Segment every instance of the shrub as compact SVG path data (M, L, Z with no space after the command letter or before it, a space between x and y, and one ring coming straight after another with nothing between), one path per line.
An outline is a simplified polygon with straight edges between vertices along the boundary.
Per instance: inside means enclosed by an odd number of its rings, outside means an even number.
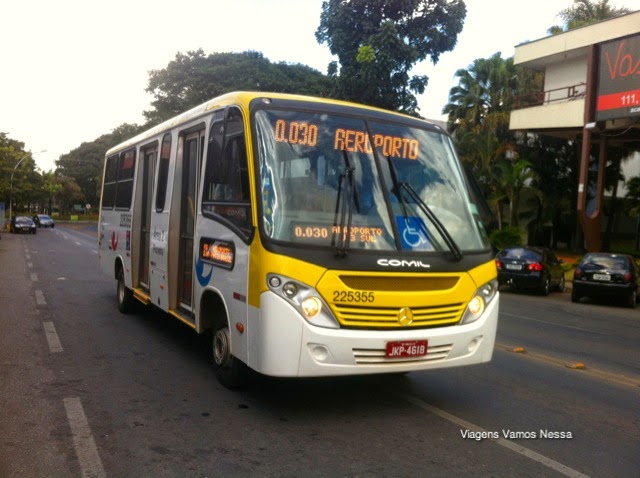
M506 227L499 230L494 230L490 235L490 241L493 246L496 250L500 250L506 247L513 246L522 245L522 240L519 229L516 227Z

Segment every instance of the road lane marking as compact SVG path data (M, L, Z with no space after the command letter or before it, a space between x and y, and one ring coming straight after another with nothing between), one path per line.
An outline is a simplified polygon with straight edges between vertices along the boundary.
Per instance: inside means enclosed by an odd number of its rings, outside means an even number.
M83 246L82 245L81 243L76 241L75 244L79 246Z
M574 362L560 359L550 356L534 352L527 351L526 352L517 354L520 357L527 357L537 361L564 368L568 368L578 371L578 373L583 374L603 380L615 383L619 385L630 386L636 388L640 387L640 380L611 372L607 372L590 367L581 362ZM502 349L506 351L513 351L515 348L499 343L495 343L496 348Z
M486 438L510 450L526 457L571 478L588 478L588 476L580 472L552 459L504 438L493 438ZM398 394L405 400L429 412L461 427L462 428L490 435L487 430L483 428L429 404L415 397L405 394Z
M63 352L63 348L62 346L54 325L53 322L48 321L43 323L45 334L49 347L51 353L56 353Z
M36 302L38 306L42 306L47 304L43 292L40 290L35 290L35 294Z
M37 273L31 273L30 275L32 283L33 282L38 282L38 278Z
M63 399L72 434L74 447L80 466L83 477L88 477L97 478L106 476L94 439L80 400L77 396Z
M587 332L592 333L598 333L591 330L575 326L568 325L555 323L520 315L506 312L500 312L500 315L504 315L524 320L536 322L558 327L571 329L574 330L578 330Z
M27 266L29 269L33 268L33 263L31 262L27 262Z

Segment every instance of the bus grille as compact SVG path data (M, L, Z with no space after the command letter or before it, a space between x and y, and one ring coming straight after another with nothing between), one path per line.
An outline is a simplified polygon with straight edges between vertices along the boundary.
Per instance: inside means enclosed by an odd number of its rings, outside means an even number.
M410 362L415 363L419 362L422 363L445 360L453 347L453 343L439 346L429 346L427 349L427 355L419 357L397 358L387 358L385 349L353 349L353 355L357 365L370 365L402 363Z
M458 324L464 311L465 303L457 303L434 306L410 307L413 314L413 320L410 325L402 326L399 322L400 307L373 307L333 304L335 314L339 322L346 327L365 328L423 328Z

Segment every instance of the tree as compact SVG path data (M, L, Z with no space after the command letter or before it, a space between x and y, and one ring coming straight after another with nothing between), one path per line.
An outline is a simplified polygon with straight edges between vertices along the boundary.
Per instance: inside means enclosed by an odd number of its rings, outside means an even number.
M43 172L42 176L43 178L43 185L44 199L43 204L41 210L46 211L50 216L53 212L53 205L55 201L56 197L62 190L62 186L58 180L55 172L51 171L47 172Z
M485 196L496 213L498 229L502 227L502 205L507 198L504 187L499 185L495 176L499 163L514 157L515 145L515 136L509 129L509 116L516 87L516 72L512 58L503 59L499 52L486 59L477 59L466 69L459 69L455 74L458 79L458 84L450 89L449 102L443 109L443 113L448 115L448 126L450 131L454 132L462 160L469 165Z
M418 108L415 94L424 93L429 77L409 75L415 64L428 58L435 64L441 53L452 50L455 46L466 15L466 6L463 0L329 0L323 2L320 24L316 32L316 38L319 43L328 45L332 54L338 56L339 64L332 62L327 70L334 81L334 97L417 115Z
M518 226L520 206L519 207L525 191L530 192L537 193L530 183L538 177L532 168L532 164L523 159L511 160L506 159L498 162L495 166L497 184L496 188L507 201L509 214L509 226L514 227Z
M575 228L577 217L574 206L577 201L577 188L578 178L576 165L579 161L579 151L575 143L557 137L534 135L528 135L528 141L523 143L521 156L531 162L538 176L533 184L540 192L540 200L537 209L536 220L532 222L530 230L533 243L556 248L560 240L569 243Z
M560 16L564 23L562 26L554 26L548 29L548 33L553 35L584 26L620 16L631 12L632 11L624 7L618 8L609 5L609 0L600 0L597 2L589 0L574 0L573 5L559 12L558 16Z
M300 64L272 63L259 52L251 51L240 53L215 53L206 55L202 49L185 53L177 53L175 59L168 64L166 68L150 72L148 86L146 90L154 96L152 103L153 109L143 113L150 125L159 123L219 95L233 91L243 90L281 92L307 94L318 96L327 96L330 90L330 81L328 77L310 67Z
M501 57L499 51L487 59L475 59L467 69L458 69L455 74L458 79L458 84L450 89L449 101L443 108L443 114L448 115L448 126L450 131L455 131L460 127L467 132L484 123L486 119L493 115L503 115L505 120L498 125L493 121L495 126L500 127L496 132L499 138L504 138L513 136L508 127L509 115L513 107L514 100L520 92L541 88L543 81L543 75L529 72L514 66L513 56L505 59Z
M37 170L36 164L31 154L24 149L24 143L10 138L6 133L0 133L0 201L4 202L8 205L10 198L13 205L20 205L21 207L28 208L38 200L41 190L41 178Z
M85 198L80 188L73 178L64 176L58 176L58 182L60 186L60 191L58 192L57 199L61 214L67 214L71 212L74 204L77 204L85 200Z
M636 250L640 249L640 176L636 176L631 178L626 182L627 194L626 196L630 215L636 216L636 227L635 248Z

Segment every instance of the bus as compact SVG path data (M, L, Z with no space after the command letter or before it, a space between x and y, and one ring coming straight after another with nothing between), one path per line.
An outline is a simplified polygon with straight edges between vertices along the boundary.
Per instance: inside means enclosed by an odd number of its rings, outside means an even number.
M110 149L105 158L98 235L100 268L116 280L117 307L124 314L140 303L158 308L200 334L208 334L216 378L229 389L243 384L250 369L266 376L306 377L401 373L490 362L494 348L499 306L497 273L492 251L480 217L481 199L474 191L446 131L424 120L367 106L315 97L258 92L237 92L219 96Z

